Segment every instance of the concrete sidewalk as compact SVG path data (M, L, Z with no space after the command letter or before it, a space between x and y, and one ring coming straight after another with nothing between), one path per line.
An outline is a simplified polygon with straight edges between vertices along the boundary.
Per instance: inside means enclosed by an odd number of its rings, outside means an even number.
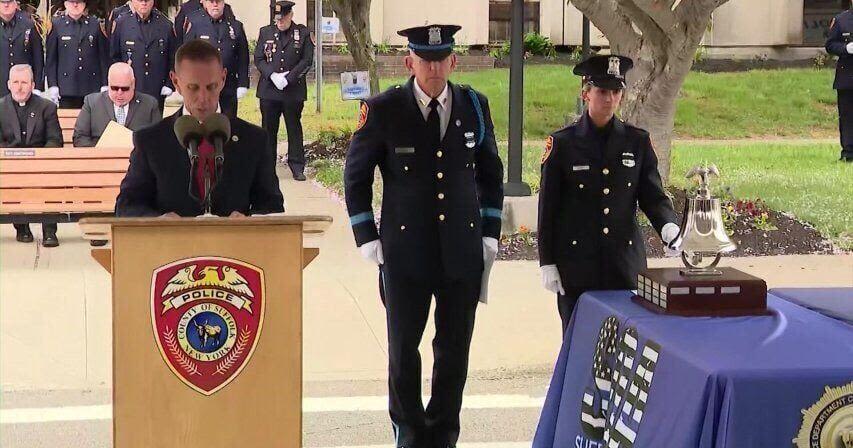
M15 242L13 229L7 225L0 230L0 380L5 391L43 389L96 389L110 386L111 336L110 276L89 256L89 244L81 239L77 225L59 225L60 248L50 249ZM311 182L294 183L284 169L280 171L288 214L329 214L335 221L320 246L320 256L305 270L304 345L305 381L380 380L386 376L387 352L384 312L377 293L378 278L376 268L363 261L355 248L346 213L340 200ZM560 328L554 297L541 288L537 261L497 263L492 275L490 304L479 309L470 367L472 371L551 369L560 345ZM725 263L766 279L769 286L853 286L853 255L833 256L793 256L726 259ZM424 373L431 372L431 340L433 334L430 323L423 343ZM678 260L651 260L652 266L678 265ZM40 228L33 226L34 233L40 238Z

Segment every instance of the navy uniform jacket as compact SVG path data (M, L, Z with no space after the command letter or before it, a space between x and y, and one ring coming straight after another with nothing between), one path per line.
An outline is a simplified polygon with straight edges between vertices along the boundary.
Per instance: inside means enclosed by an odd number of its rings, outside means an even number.
M220 50L223 63L228 72L224 90L234 93L238 87L249 88L249 54L247 38L241 21L223 15L222 20L215 21L202 9L190 14L184 36L184 41L199 39L204 40Z
M181 5L178 13L175 17L174 24L177 40L176 47L179 47L184 41L184 31L189 22L189 17L197 11L204 9L199 0L189 0ZM230 5L226 3L225 5L223 17L232 20L236 19Z
M586 112L579 121L549 136L541 170L538 235L540 266L557 264L565 290L582 291L600 289L635 289L637 272L646 267L645 247L636 214L638 204L659 234L666 223L676 223L676 216L670 199L663 189L656 155L647 132L613 118L608 139L596 140L594 125Z
M254 56L255 63L260 73L260 78L257 91L257 97L261 99L288 102L304 102L307 98L307 88L305 76L311 68L313 63L314 44L311 38L309 29L305 26L293 23L289 29L282 32L274 25L261 27ZM285 89L279 90L270 79L270 74L289 72L287 76L288 85Z
M13 66L19 64L27 64L31 66L34 74L35 88L44 92L44 53L42 40L40 35L37 31L34 23L28 14L18 11L9 23L0 21L0 96L8 94L9 69Z
M831 54L838 56L834 83L833 88L838 90L849 89L853 89L853 55L847 52L846 47L847 43L853 42L853 11L848 10L835 17L830 28L829 35L825 45L826 51Z
M355 132L347 154L344 174L346 203L357 245L381 238L386 271L411 278L428 279L438 274L453 279L481 275L483 267L482 237L500 238L503 197L503 166L498 154L487 98L469 88L452 84L452 105L450 121L440 148L429 147L426 121L417 105L411 77L408 83L368 99L362 106L361 127ZM372 206L374 173L376 166L381 171L383 183L381 225L377 233Z
M180 111L154 125L134 132L134 148L131 154L129 169L121 184L116 204L116 215L126 217L158 216L173 211L184 218L203 214L203 210L198 201L189 195L190 178L190 163L187 151L180 146L173 129ZM222 176L212 193L213 213L219 216L228 216L235 210L246 215L283 212L283 198L275 171L275 158L268 143L268 137L264 130L240 119L231 118L232 137L227 143L224 149L225 158ZM194 194L200 198L194 178L192 183Z
M46 61L45 68L48 87L58 86L62 97L84 97L90 93L99 92L101 87L107 85L107 74L109 67L109 44L101 29L98 17L84 15L77 22L65 15L53 17L51 30L46 39Z
M147 20L143 20L135 13L122 15L115 23L113 32L110 39L111 62L127 62L132 66L136 81L136 90L160 98L163 85L175 90L169 77L169 72L173 69L176 49L174 45L174 32L171 21L158 10L152 10Z

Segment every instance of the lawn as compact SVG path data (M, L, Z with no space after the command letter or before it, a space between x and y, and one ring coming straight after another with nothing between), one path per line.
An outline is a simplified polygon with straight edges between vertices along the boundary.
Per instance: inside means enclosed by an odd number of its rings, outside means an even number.
M678 101L675 128L676 136L680 138L723 139L757 137L832 137L837 135L836 93L831 89L833 71L828 69L785 69L713 74L693 72L687 78ZM525 89L524 130L526 140L539 140L573 120L579 81L571 72L569 66L547 65L532 65L525 68ZM341 101L338 83L326 83L324 87L322 116L315 112L315 87L309 84L309 99L305 104L304 123L306 140L313 141L321 130L353 130L357 115L358 103ZM507 69L493 69L477 72L456 73L452 78L456 82L472 85L489 97L498 140L507 140L509 73ZM256 97L253 91L240 102L240 116L253 123L261 123ZM405 82L405 78L381 79L380 85L384 89L398 83ZM286 138L283 123L280 138Z
M682 188L689 185L684 175L691 167L701 163L714 163L720 169L722 177L718 182L717 191L723 186L729 187L736 198L763 199L771 209L790 213L803 221L810 223L824 235L846 250L853 250L853 188L853 164L837 163L838 149L834 144L764 143L734 144L720 144L676 143L673 153L671 184ZM523 153L523 178L536 192L539 184L539 164L542 148L538 146L525 146ZM317 180L337 192L342 192L342 163L338 161L322 161L317 164ZM505 147L501 156L506 159Z

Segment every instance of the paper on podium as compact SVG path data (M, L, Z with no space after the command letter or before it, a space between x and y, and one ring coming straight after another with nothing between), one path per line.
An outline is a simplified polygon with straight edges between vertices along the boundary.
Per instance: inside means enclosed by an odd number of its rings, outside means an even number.
M133 131L119 124L115 121L110 121L107 126L95 147L122 148L133 148L133 143L132 137L133 135Z

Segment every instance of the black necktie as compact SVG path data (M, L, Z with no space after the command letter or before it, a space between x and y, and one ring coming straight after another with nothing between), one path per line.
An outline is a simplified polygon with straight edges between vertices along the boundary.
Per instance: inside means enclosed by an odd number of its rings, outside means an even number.
M428 106L430 109L427 120L427 131L435 147L440 143L441 139L440 118L438 110L439 102L437 99L432 99Z

